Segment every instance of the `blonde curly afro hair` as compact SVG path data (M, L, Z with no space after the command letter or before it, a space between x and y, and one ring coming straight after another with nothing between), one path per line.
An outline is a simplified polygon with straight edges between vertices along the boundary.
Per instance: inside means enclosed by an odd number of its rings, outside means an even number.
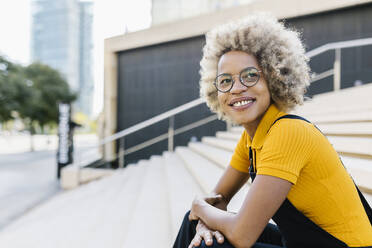
M275 17L264 13L258 13L237 21L228 23L218 27L210 31L206 34L206 44L203 49L203 56L200 63L201 67L200 72L201 77L200 84L200 95L206 102L211 111L217 113L220 119L231 121L222 111L217 98L218 93L214 85L214 81L217 75L217 67L220 57L225 53L234 50L244 51L255 56L262 70L270 92L272 101L283 111L290 111L297 105L303 103L304 95L309 84L309 72L308 59L305 55L304 47L299 37L299 33L291 29L285 28L283 24L278 22Z

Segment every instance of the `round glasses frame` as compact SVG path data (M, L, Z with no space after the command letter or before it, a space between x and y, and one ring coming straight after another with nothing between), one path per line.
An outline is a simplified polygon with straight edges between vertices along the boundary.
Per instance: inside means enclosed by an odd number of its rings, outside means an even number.
M260 78L260 74L262 71L254 67L246 67L248 68L244 68L239 74L239 80L241 83L243 85L248 88L253 86L256 85ZM214 81L214 85L219 92L226 93L230 91L232 89L235 82L234 78L232 77L238 74L231 75L233 74L224 73L217 76ZM221 90L218 86L218 78L222 76L229 76L232 81L230 88L229 88L226 90ZM242 79L242 73L249 71L247 70L252 70L253 68L254 72L257 72L257 78L255 81L249 82L248 82L249 84Z

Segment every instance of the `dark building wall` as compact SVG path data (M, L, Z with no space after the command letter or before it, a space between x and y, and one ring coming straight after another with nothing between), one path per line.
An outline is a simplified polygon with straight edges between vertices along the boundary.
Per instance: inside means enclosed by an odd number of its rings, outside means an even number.
M118 121L117 126L119 131L199 97L199 62L201 58L202 48L205 42L204 35L192 38L164 43L122 52L118 54ZM372 4L365 5L291 19L286 20L286 25L295 28L301 32L307 51L328 43L361 38L372 37ZM372 45L367 47L343 49L341 61L342 72L341 79L341 88L352 86L356 80L361 80L365 83L372 82L372 62L370 58L372 54ZM168 128L168 119L129 136L125 140L126 147L130 147L167 132ZM175 137L175 145L186 145L191 136L201 137L214 134L217 130L225 130L225 124L220 121L215 121L211 123ZM177 128L212 114L204 104L175 117L175 123ZM321 73L333 67L334 59L334 51L330 51L313 58L310 63L313 72ZM159 154L167 149L167 141L163 141L139 152L126 157L126 162L134 162L142 158L147 158L153 154ZM325 78L311 85L308 91L308 95L329 91L333 89L333 77Z
M295 28L301 32L307 51L311 50L327 43L372 37L372 3L352 7L313 15L290 19L286 20L286 25ZM370 59L372 55L372 45L356 48L341 49L341 88L345 88L353 86L356 80L360 80L365 83L372 83L372 60ZM335 57L334 49L310 59L310 65L313 72L320 73L332 68ZM329 77L315 82L310 87L308 91L309 96L319 93L329 91L333 89L333 77Z
M201 49L205 42L203 36L193 38L170 42L123 52L119 53L118 57L119 61L118 80L118 130L124 129L193 100L199 98L199 64L201 57ZM126 147L130 147L167 132L169 121L165 120L161 122L129 136L125 140ZM186 145L192 136L199 138L208 135L214 135L215 131L225 129L226 125L220 121L214 121L210 123L183 134L175 136L175 145ZM194 108L175 116L175 128L178 128L211 115L209 110L204 104ZM167 141L163 141L139 152L126 156L126 162L134 162L141 158L147 158L153 154L160 154L167 149Z

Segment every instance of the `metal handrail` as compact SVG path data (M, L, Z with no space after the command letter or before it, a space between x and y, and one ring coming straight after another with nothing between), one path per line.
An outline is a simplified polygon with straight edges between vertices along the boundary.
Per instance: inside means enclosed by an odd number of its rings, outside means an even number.
M167 139L169 135L168 133L164 133L164 134L158 136L150 140L144 142L140 144L134 146L124 151L124 155L127 155L142 149L156 143L161 141ZM217 115L212 115L195 122L194 122L190 124L174 130L174 135L177 135L183 133L192 129L208 123L212 121L217 120Z
M103 145L110 142L123 137L144 128L161 121L175 115L197 106L203 103L203 99L199 98L194 100L175 108L158 115L142 122L134 125L110 136L103 139L98 145Z
M335 59L333 69L328 70L319 74L313 73L310 83L314 82L333 75L333 85L334 91L340 90L341 86L341 49L347 48L358 47L369 45L372 45L372 38L364 38L362 39L358 39L346 41L328 43L312 50L306 53L306 57L310 58L331 50L335 50Z
M329 50L346 48L357 47L369 45L372 45L372 38L364 38L362 39L358 39L346 41L336 42L328 43L312 50L308 52L306 52L306 56L310 58L325 52Z
M119 154L112 159L116 159L121 157L119 156L124 156L130 154L147 147L161 141L166 139L169 138L169 132L168 132L151 139L139 144L127 149ZM200 120L192 123L182 127L175 130L173 136L183 133L192 129L203 125L215 120L217 120L217 115L212 115ZM97 167L98 167L104 164L102 163L97 165Z
M198 98L187 103L177 107L158 115L125 129L103 139L95 145L86 148L94 149L98 148L111 142L116 140L121 139L119 153L119 159L129 153L124 152L124 145L123 138L128 135L159 122L166 119L170 119L170 128L167 134L164 134L147 141L135 146L136 147L129 148L131 152L130 153L144 148L167 138L168 138L170 144L168 146L170 151L173 146L173 136L184 132L191 129L205 124L209 122L217 119L217 115L213 115L180 128L176 130L173 130L174 120L173 121L174 116L178 114L200 105L205 102L202 98ZM79 167L84 166L83 161L79 161L75 164ZM119 161L120 166L118 167L122 167L124 160Z
M91 148L96 148L118 139L121 139L130 134L166 119L170 119L170 128L168 133L159 136L128 149L125 153L122 146L124 142L120 142L121 149L119 149L119 158L135 151L137 151L167 138L172 140L171 142L173 146L173 136L181 132L182 127L174 131L172 126L171 128L171 122L175 122L170 118L174 118L175 115L183 112L204 103L203 99L199 98L175 108L158 115L142 122L125 129L103 139L96 145ZM334 77L334 89L336 90L340 89L341 54L339 49L346 48L357 47L369 45L372 45L372 38L365 38L363 39L350 40L348 41L334 42L323 45L308 52L306 52L306 56L309 58L316 56L330 50L335 50L335 57L334 68L318 74L312 74L311 83L333 75ZM204 118L210 120L206 122L202 120L192 123L184 127L183 128L188 130L204 124L212 120L217 119L216 115Z

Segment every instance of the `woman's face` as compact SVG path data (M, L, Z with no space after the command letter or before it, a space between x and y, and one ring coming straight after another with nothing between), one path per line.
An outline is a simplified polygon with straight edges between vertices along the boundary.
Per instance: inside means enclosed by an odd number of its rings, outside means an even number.
M253 87L247 87L242 84L239 79L239 75L242 70L248 67L255 67L257 70L262 71L255 56L242 51L230 51L221 56L218 65L218 75L225 73L233 75L234 84L230 91L225 93L218 91L218 101L224 113L236 123L244 126L245 128L254 129L253 133L254 133L262 117L270 105L270 93L265 79L261 73L258 81Z

